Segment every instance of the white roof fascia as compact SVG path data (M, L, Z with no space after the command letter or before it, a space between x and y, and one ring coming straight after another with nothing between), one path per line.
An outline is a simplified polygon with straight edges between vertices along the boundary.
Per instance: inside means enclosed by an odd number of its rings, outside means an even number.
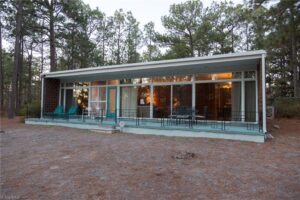
M236 53L225 54L200 57L185 58L168 60L157 61L137 63L106 66L87 68L72 70L68 70L53 72L46 73L42 74L47 78L52 78L67 77L81 75L95 74L95 73L99 74L113 72L118 72L136 70L150 69L161 68L166 68L179 66L190 65L196 65L225 62L244 60L255 59L259 59L262 55L267 53L263 50L259 50L255 51L252 51Z

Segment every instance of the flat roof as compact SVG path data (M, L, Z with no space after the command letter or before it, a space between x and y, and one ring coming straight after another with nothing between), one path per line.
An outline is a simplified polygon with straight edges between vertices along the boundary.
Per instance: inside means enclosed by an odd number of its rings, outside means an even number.
M209 56L185 58L166 60L146 62L135 63L115 65L86 68L72 70L68 70L44 73L42 75L46 78L55 78L68 81L75 80L82 81L103 80L127 78L159 76L200 73L221 72L237 71L252 70L256 69L263 55L267 52L263 50L257 50L255 51L251 51L235 53L223 54Z

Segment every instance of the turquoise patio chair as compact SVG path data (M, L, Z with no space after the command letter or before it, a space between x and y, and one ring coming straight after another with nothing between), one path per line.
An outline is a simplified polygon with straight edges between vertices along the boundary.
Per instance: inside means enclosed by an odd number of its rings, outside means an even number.
M69 109L67 113L64 114L64 116L68 119L72 116L73 116L77 115L78 105L74 104L69 108Z
M53 112L48 112L44 113L44 116L48 116L53 117L58 116L64 113L63 110L63 106L60 105L56 106L56 107Z

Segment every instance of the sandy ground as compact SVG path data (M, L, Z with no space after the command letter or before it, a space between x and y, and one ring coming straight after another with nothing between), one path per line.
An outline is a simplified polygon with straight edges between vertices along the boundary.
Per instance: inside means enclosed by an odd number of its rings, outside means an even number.
M300 120L282 120L269 122L269 130L275 138L263 144L225 140L211 139L179 138L125 134L105 134L82 130L59 127L24 125L16 120L10 121L3 119L5 133L1 133L1 183L0 199L77 199L117 199L139 200L148 199L176 199L226 199L230 200L239 199L300 199ZM279 125L280 129L272 128L274 123Z

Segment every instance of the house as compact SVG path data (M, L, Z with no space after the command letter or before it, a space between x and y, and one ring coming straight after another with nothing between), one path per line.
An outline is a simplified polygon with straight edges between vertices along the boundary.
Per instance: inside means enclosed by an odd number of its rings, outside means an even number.
M98 126L112 124L117 127L124 126L124 132L143 133L180 136L223 138L263 142L267 131L266 126L265 61L266 52L262 50L237 53L158 61L97 67L63 71L51 72L42 74L41 119L35 123L54 123L44 116L44 112L52 112L57 105L62 105L66 112L74 104L78 104L77 118L72 119L68 118L68 122L56 121L55 123L90 125ZM34 120L27 119L27 123L33 123Z

